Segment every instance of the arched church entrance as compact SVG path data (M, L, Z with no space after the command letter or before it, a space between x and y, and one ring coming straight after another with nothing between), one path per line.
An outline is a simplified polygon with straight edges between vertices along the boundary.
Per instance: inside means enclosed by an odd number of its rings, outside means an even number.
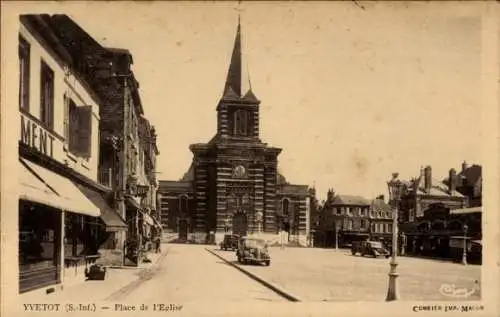
M239 212L233 215L233 217L232 222L233 234L241 236L245 236L247 234L248 228L248 221L245 213L241 212Z
M183 220L179 220L179 239L182 240L187 240L188 234L188 221L185 219L181 219Z

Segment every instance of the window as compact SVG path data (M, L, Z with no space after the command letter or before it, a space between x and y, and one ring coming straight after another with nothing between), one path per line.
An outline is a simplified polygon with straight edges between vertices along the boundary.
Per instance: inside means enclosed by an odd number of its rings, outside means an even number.
M353 230L353 221L352 219L348 219L348 230L351 231Z
M46 63L42 61L41 64L41 88L40 92L41 102L41 111L40 118L41 122L45 124L49 129L53 129L53 120L54 112L53 114L54 102L54 73Z
M92 111L91 106L77 106L73 100L66 95L64 97L64 135L68 146L68 150L74 155L87 158L91 156L91 144L92 122Z
M284 199L282 205L282 209L283 209L282 211L284 216L288 216L289 214L289 201L288 199Z
M30 44L21 36L19 36L19 72L19 104L20 108L24 110L29 111L29 105L30 71Z
M365 220L361 219L360 222L360 227L361 229L365 229L366 228L366 224Z
M388 224L387 229L388 227L388 232L392 232L392 224Z
M341 207L337 207L336 210L337 215L339 215L343 212L342 211Z
M373 232L377 232L376 228L376 224L374 223L372 223L371 226L371 231Z
M78 109L75 103L70 99L68 99L68 127L67 131L68 135L66 137L68 145L70 152L75 153L77 148L78 142L78 127L79 123L78 116Z
M248 119L247 112L243 110L237 110L234 115L234 131L235 135L245 136L248 134L247 127Z
M188 200L187 196L184 195L180 197L179 204L179 213L182 214L186 214L188 210Z

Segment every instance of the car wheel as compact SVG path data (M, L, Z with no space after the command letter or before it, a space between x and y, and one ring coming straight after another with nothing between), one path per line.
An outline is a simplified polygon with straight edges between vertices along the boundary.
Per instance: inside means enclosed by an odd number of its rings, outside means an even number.
M269 266L270 264L270 260L268 260L264 262L265 266Z
M353 256L357 254L356 253L353 249L351 252Z

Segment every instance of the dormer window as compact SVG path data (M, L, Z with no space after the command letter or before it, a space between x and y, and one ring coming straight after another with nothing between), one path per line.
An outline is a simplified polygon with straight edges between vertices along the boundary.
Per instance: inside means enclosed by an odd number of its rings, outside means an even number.
M241 110L237 110L234 114L234 134L240 136L247 136L248 132L248 115L247 111Z

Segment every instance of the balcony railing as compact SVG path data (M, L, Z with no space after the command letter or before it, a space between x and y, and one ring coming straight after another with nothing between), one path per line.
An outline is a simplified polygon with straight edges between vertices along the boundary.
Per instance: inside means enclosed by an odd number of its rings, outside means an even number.
M113 186L113 169L111 168L100 168L99 171L99 183L110 188L114 187Z

